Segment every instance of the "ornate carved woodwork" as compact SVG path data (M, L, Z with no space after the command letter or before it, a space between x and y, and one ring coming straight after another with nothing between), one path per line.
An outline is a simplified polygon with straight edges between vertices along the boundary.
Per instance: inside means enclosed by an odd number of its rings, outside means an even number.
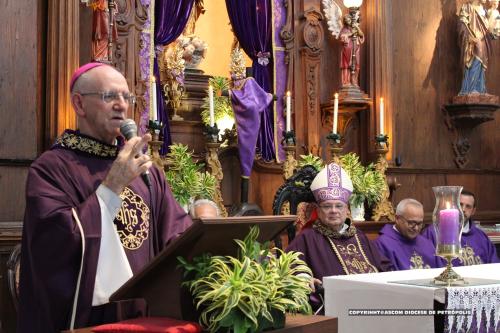
M306 22L303 23L302 35L303 45L299 48L301 60L300 73L296 79L295 83L296 91L302 91L301 104L296 103L301 113L299 116L296 112L295 122L297 126L297 134L298 138L302 135L303 145L306 149L315 153L319 153L320 149L320 123L319 118L320 112L320 66L324 35L324 29L321 23L323 16L320 11L318 6L311 6L306 3L303 5L308 7L299 17ZM298 124L304 124L301 129ZM296 96L296 101L299 100ZM298 142L302 141L299 138Z
M469 138L472 134L475 127L485 122L492 121L495 119L494 112L500 108L499 100L498 96L489 96L494 97L487 100L487 103L480 103L479 95L467 95L465 96L456 96L453 101L460 100L459 104L456 103L444 105L443 109L445 117L445 121L449 130L453 132L455 137L452 146L455 156L454 161L458 168L462 169L466 167L469 162L469 152L473 146Z

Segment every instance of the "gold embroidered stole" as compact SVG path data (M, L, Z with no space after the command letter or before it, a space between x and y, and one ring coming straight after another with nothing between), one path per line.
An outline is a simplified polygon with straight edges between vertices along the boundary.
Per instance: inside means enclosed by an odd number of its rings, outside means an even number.
M350 225L346 232L341 234L341 233L334 231L318 220L313 224L313 228L325 236L330 244L332 249L339 261L345 274L347 275L354 274L378 272L377 268L369 261L359 239L355 226ZM340 244L333 241L337 239L340 240L342 239L347 240L354 237L355 243Z

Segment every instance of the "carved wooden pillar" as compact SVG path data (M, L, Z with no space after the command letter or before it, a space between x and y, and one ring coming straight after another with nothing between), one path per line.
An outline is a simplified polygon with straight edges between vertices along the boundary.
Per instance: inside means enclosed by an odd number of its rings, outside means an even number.
M305 22L302 23L302 41L300 42L299 52L300 60L296 67L295 88L295 104L297 109L295 121L297 133L298 145L307 147L305 148L315 154L319 154L321 129L320 114L320 63L323 46L324 33L321 21L323 17L320 11L320 1L304 1L302 8L295 12L298 17Z
M76 118L71 106L69 92L69 85L72 73L79 65L79 11L80 1L69 1L49 0L47 9L48 15L47 54L46 115L44 144L47 148L61 132L67 128L76 128Z
M139 62L140 58L139 55L142 48L148 47L148 45L141 45L140 35L142 28L148 17L148 8L139 1L135 0L117 0L116 17L116 22L118 37L114 45L113 54L113 65L121 71L125 75L130 91L134 93L137 97L137 102L133 110L129 110L128 118L133 118L139 125L141 112L147 107L145 102L144 95L147 88L146 83L141 77L140 66Z

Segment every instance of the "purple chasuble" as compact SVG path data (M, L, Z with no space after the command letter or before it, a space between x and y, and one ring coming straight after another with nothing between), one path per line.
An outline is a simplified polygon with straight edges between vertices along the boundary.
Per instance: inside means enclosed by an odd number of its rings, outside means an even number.
M472 220L469 220L469 231L465 233L464 231L461 236L462 258L457 258L453 260L453 266L466 266L479 264L498 263L500 262L496 252L495 247L486 234L479 228L475 224ZM434 227L431 223L427 228L423 230L422 235L430 240L436 246L436 236Z
M252 169L255 153L257 140L261 121L261 114L270 104L272 100L272 95L268 93L258 85L256 81L252 78L246 78L242 88L238 90L232 90L231 96L231 100L237 126L238 142L240 161L242 176L249 177Z
M92 310L92 302L101 238L101 215L96 190L107 174L117 154L118 149L72 131L66 131L51 149L40 156L30 167L26 190L26 207L22 238L19 312L18 319L18 332L58 332L69 327L73 301L81 259L81 236L71 211L74 207L82 224L86 246L75 324L75 328L88 326ZM193 222L174 199L161 171L153 167L150 171L152 186L152 196L140 177L131 182L120 195L123 200L122 206L114 221L133 273L139 272L167 243L185 230Z
M388 271L392 269L390 262L385 258L381 257L378 250L368 239L365 234L358 230L354 230L354 235L350 237L343 237L339 238L327 237L314 228L307 228L300 233L287 247L286 251L298 251L303 254L301 257L311 269L315 278L321 279L325 276L342 275L348 274L343 267L347 267L349 274L376 272L373 267L378 271ZM341 260L332 247L332 242L336 247ZM349 229L354 228L354 226L350 226ZM358 244L358 238L361 249Z
M389 271L393 269L392 265L388 259L380 255L377 248L368 239L365 234L358 230L352 225L340 237L338 233L332 236L327 236L324 234L329 234L327 227L318 220L313 224L313 227L304 229L287 247L286 251L297 251L303 254L299 257L304 260L313 273L313 277L321 280L326 276L332 276L374 272ZM311 294L310 301L313 308L317 308L321 305L317 294ZM350 220L345 222L350 225Z
M408 239L395 230L393 224L386 224L379 232L380 236L374 241L381 253L391 261L396 270L402 270L443 267L445 264L442 258L435 256L435 248L431 241L420 235L419 235L414 239Z

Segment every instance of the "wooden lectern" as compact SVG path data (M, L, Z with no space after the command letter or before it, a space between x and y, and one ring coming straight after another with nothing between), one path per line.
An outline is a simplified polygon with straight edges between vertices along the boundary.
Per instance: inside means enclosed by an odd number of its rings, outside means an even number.
M111 296L110 301L116 301L135 298L144 298L147 302L150 316L157 316L196 321L197 319L191 297L186 288L181 288L182 278L182 271L178 266L177 256L181 256L190 260L194 257L208 252L214 255L236 255L238 247L233 239L243 239L248 233L252 226L257 225L260 231L258 240L262 242L275 238L289 225L295 221L296 215L287 215L285 216L256 216L221 218L194 220L194 224L179 237L173 241L139 273L133 277Z

